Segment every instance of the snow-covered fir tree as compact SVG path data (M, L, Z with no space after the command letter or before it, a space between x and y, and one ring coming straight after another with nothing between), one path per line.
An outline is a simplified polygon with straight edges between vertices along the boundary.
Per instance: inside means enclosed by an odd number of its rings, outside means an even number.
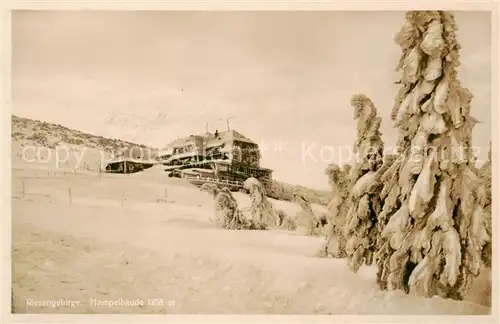
M351 104L354 108L354 117L357 121L357 139L353 147L356 157L351 172L349 182L349 195L345 203L348 207L343 229L346 240L346 245L345 249L349 268L356 273L364 261L369 266L372 262L377 240L377 216L381 212L382 204L379 194L381 187L381 173L377 171L382 167L384 146L379 129L381 124L381 118L377 116L377 111L372 101L366 95L358 94L351 97Z
M468 289L473 276L478 276L481 266L482 247L490 240L487 230L486 217L479 198L484 190L484 185L474 167L471 143L472 128L478 122L470 114L471 93L460 85L456 70L459 65L459 46L456 36L457 27L452 13L439 11L413 11L406 14L404 25L395 40L401 47L403 52L397 70L401 72L401 85L391 117L399 130L398 151L401 155L385 173L383 179L389 187L382 212L379 218L389 220L381 235L385 240L377 253L376 258L379 269L377 279L383 289L401 289L423 296L439 295L446 298L461 299Z
M487 232L490 238L492 235L492 221L491 217L492 209L492 172L491 168L492 164L491 153L491 142L488 156L488 160L482 165L479 171L482 178L484 182L484 187L485 191L480 196L480 203L485 213L487 221ZM492 264L492 241L490 240L484 247L482 252L482 256L485 266L491 268Z
M327 167L325 171L332 190L333 197L328 206L328 219L326 231L326 242L323 248L318 252L318 256L325 257L342 258L346 256L345 249L346 242L343 229L345 221L345 217L348 210L346 202L348 194L349 177L351 166L347 164L343 166L332 164Z

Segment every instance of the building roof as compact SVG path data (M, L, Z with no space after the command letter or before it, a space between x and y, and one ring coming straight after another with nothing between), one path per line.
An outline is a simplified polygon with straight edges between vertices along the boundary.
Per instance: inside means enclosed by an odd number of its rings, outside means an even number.
M182 146L188 143L196 137L203 138L206 147L210 147L219 146L225 143L231 142L238 141L244 142L252 144L257 144L251 140L240 133L234 130L228 130L230 131L219 132L216 138L215 134L207 133L195 135L192 135L175 140L167 144L167 147L177 147Z
M172 147L169 147L162 149L158 151L158 156L172 155L173 153L173 149Z
M179 147L183 146L189 142L193 140L197 137L203 137L203 135L191 135L189 136L180 138L168 143L167 146L172 148L175 147Z
M128 146L130 147L121 148L113 153L113 157L119 159L119 158L123 158L128 159L128 158L145 160L154 159L158 154L158 149L144 148L137 146Z
M207 139L206 145L207 147L223 145L221 144L230 142L239 141L248 143L253 144L257 144L251 140L240 133L234 130L229 130L231 131L220 132L217 137L217 138L213 135L211 134L205 138Z
M116 157L112 159L106 164L111 164L120 163L125 161L128 162L132 162L140 164L160 164L164 162L158 161L156 159L148 158L143 158L123 157Z

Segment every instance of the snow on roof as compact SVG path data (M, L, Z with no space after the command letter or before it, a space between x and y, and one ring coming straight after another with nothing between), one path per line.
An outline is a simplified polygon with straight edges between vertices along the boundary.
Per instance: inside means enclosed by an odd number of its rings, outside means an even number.
M180 138L171 142L167 144L167 147L180 147L185 145L191 141L195 140L198 136L198 138L203 136L197 135L191 135L189 136Z
M171 147L166 147L168 148L160 149L158 152L158 156L172 155L173 153L173 148Z
M124 157L116 157L107 162L110 164L118 163L126 161L127 162L133 162L141 164L160 164L163 162L157 160L153 158L142 158Z
M191 141L196 138L202 138L205 142L206 147L220 146L224 143L228 143L236 141L246 142L252 144L257 144L256 143L235 130L228 130L230 131L219 132L215 138L215 134L207 133L196 135L192 135L175 140L167 144L167 147L179 147L185 145Z
M207 142L206 141L206 146L209 147L222 145L224 143L229 143L233 142L238 141L244 142L252 144L257 144L251 140L240 133L234 130L229 130L231 131L227 131L219 133L218 134L216 138L215 135L206 138Z

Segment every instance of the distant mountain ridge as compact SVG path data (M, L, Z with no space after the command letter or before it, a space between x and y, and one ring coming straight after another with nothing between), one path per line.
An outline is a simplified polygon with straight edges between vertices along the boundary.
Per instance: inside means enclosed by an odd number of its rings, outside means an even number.
M137 147L145 149L155 149L144 145L118 139L112 139L83 132L78 130L70 129L61 125L12 115L11 122L11 140L25 143L52 148L65 144L70 145L80 145L92 148L100 149L112 153L118 152L123 149L128 149L133 147Z

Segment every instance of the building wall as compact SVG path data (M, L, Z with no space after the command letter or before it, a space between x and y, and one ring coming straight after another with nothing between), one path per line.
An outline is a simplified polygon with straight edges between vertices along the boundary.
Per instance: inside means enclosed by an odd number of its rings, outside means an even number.
M200 136L195 136L193 140L194 148L195 151L197 155L203 155L204 151L204 142L202 137Z
M232 148L232 154L235 162L244 164L255 167L260 167L260 154L258 145L239 141L234 141Z
M180 145L174 147L174 155L189 153L193 153L195 155L203 155L203 138L199 136L191 136L184 144Z

